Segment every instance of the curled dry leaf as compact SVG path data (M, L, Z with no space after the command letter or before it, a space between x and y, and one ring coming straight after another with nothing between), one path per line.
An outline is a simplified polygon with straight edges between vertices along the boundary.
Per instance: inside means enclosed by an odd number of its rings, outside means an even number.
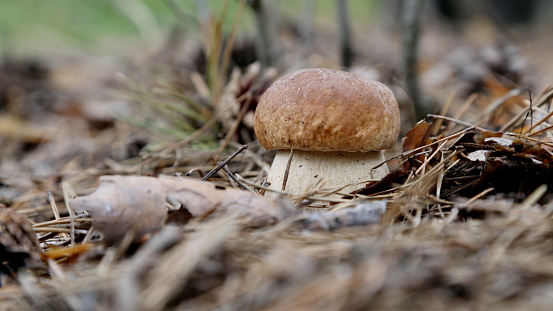
M102 176L100 180L100 184L97 190L91 195L70 200L71 207L76 211L87 211L92 218L92 225L103 234L106 242L111 243L116 243L130 230L134 231L137 239L148 233L158 230L166 223L168 209L179 209L184 210L193 217L201 217L210 213L241 212L248 225L255 227L274 224L278 221L278 215L274 203L258 195L246 191L218 186L213 183L185 178L180 178L164 176L158 178L139 176Z
M41 251L37 237L30 222L22 215L0 204L0 271L5 274L14 275L18 268L25 266L36 268L42 266L42 261L40 257Z
M403 152L409 151L418 148L427 144L432 127L430 124L423 120L421 120L407 133L405 138L403 142ZM409 160L404 163L404 170L409 170L412 166L412 162L411 164ZM421 162L425 161L423 155L419 155L414 158Z
M477 150L472 152L471 152L466 156L469 160L474 161L478 161L485 162L492 151L490 150Z

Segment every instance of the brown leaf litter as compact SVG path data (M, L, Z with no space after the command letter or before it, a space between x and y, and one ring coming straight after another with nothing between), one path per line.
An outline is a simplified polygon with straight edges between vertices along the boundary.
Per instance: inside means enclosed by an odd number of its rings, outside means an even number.
M373 183L340 200L329 200L323 192L294 197L283 196L274 202L252 192L237 189L245 185L255 191L265 188L261 182L266 170L265 153L250 141L251 148L212 174L211 182L160 175L187 172L194 176L213 167L212 154L175 145L159 153L142 153L143 158L136 162L106 161L100 169L86 161L64 163L63 169L14 202L7 225L2 227L4 252L46 260L49 274L40 276L21 268L15 277L17 284L4 286L0 291L0 310L215 310L266 310L475 309L547 310L553 302L550 294L553 277L553 231L550 176L551 150L550 124L546 106L553 93L547 89L532 107L525 104L520 93L507 104L526 108L525 113L515 115L498 100L482 120L459 121L461 117L431 116L432 124L422 122L406 135L401 155L389 161L392 172L379 182ZM318 200L328 200L330 208L314 209L311 205ZM52 200L46 204L44 189L53 189ZM9 257L9 264L23 265L19 257ZM69 174L89 165L94 168L80 174ZM104 242L116 242L111 247L100 241L97 232L104 234ZM223 141L230 146L239 148L233 139ZM44 220L32 225L25 217ZM496 120L510 120L499 128ZM78 185L78 195L71 189L70 184ZM248 108L244 108L243 120L246 124Z
M214 212L231 214L240 212L250 227L260 227L274 224L278 221L279 215L274 203L254 193L242 190L219 186L209 182L200 181L189 178L181 178L166 176L162 176L158 178L137 176L102 176L100 180L100 184L97 190L91 195L70 200L69 204L75 211L80 212L86 211L91 215L93 227L103 233L104 240L111 243L120 241L130 231L134 231L138 240L145 234L159 230L166 222L169 210L184 212L194 218L200 218Z
M388 176L357 191L353 199L332 200L329 208L315 211L307 207L315 200L325 200L324 192L269 201L253 192L232 188L233 181L221 182L222 172L212 173L213 182L177 177L103 176L95 193L77 198L64 187L70 206L76 211L87 210L91 219L78 214L35 225L42 248L47 248L50 278L18 273L19 286L1 290L0 303L8 308L60 309L153 310L214 310L284 310L449 309L547 309L553 302L549 294L553 278L553 231L550 174L551 156L545 122L536 121L521 134L513 131L493 131L444 116L432 116L444 122L430 124L422 122L408 133L394 170ZM121 241L106 249L97 244L94 229L102 232L106 241ZM89 245L88 249L61 248L74 251L61 255L67 260L54 256L58 246L70 246L75 241L75 247ZM125 233L130 231L143 236L135 247L130 247ZM263 185L233 176L247 186L263 190ZM164 225L170 211L184 211L168 225ZM520 122L513 122L513 129L522 128ZM220 170L230 163L220 162ZM466 128L455 131L459 124Z

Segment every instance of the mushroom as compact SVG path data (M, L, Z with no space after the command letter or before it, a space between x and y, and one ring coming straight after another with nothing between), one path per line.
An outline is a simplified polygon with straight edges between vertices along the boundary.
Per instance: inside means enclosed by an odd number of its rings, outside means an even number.
M273 83L261 97L254 116L254 131L261 145L268 150L278 149L267 179L272 189L286 191L293 194L305 194L321 188L325 189L344 187L340 192L348 193L359 188L358 184L369 179L380 179L388 173L387 165L373 168L385 160L382 150L391 148L396 142L400 127L400 114L398 104L391 90L382 83L367 79L357 74L336 70L317 68L309 68L295 71L283 76Z

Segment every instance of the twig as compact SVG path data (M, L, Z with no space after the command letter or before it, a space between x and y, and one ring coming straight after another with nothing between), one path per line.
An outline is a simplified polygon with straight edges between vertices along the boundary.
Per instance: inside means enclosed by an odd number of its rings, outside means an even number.
M427 114L427 117L429 117L437 119L443 119L449 121L454 122L460 125L462 125L466 127L473 127L478 130L483 131L488 131L488 130L474 125L464 121L448 117L440 115L431 114Z
M282 185L281 189L283 192L286 188L286 186L292 161L293 157L294 150L292 148L290 151L289 159L288 159L286 167Z
M268 174L270 169L270 164L267 163L260 155L256 153L251 151L250 149L245 149L245 154L249 156L251 160L261 168L261 172L264 172ZM241 145L236 142L232 141L228 144L238 149Z
M450 139L459 137L467 133L476 129L476 126L471 126L471 127L451 135L438 140L423 146L406 151L390 158L386 160L371 169L376 169L381 166L394 159L401 157L412 156L414 153L436 144L438 144L444 141L450 140Z
M522 128L521 126L521 130L520 134L523 134L524 124L525 123L527 118L530 117L530 127L528 131L524 134L530 134L533 128L533 105L532 100L531 91L528 91L529 95L529 101L530 105L527 113L524 119L524 122ZM544 121L543 119L542 121Z
M310 193L303 195L294 194L284 191L277 190L273 188L270 188L270 186L260 185L247 180L243 180L243 182L251 186L268 191L274 192L280 194L289 196L295 199L318 201L338 203L342 203L351 202L351 199L340 199L330 198L322 196L317 196ZM372 199L376 197L371 196ZM334 193L335 191L331 192Z
M231 179L239 185L240 187L253 193L257 193L255 191L242 182L241 177L240 179L233 173L227 168L229 167L225 165L224 167L223 165L223 169L225 172L229 177Z
M202 179L205 175L201 169L199 168L195 168L193 169L192 169L188 171L183 175L186 176L190 176L192 173L197 172L198 172L199 175Z
M530 136L534 136L540 134L549 130L553 129L553 125L551 125L549 126L544 128L538 131L534 132L528 135Z
M543 184L538 187L529 195L527 197L521 204L521 209L527 209L531 206L537 203L543 196L547 191L548 187L546 184Z
M48 200L50 204L54 214L56 220L58 220L61 218L55 200L51 191L49 190L47 190Z
M70 228L50 227L40 227L36 228L33 228L33 231L37 233L40 232L41 232L52 233L50 232L63 233L69 234L71 233L71 229ZM83 229L77 229L76 228L75 233L83 234L86 234L87 230Z
M68 214L69 214L70 222L71 233L70 235L71 247L75 246L75 215L74 211L70 208L69 201L70 197L75 197L76 195L74 190L70 184L66 181L62 181L62 185L64 200Z
M482 191L476 195L474 196L466 202L460 205L457 207L464 208L468 206L472 203L484 196L488 193L494 190L493 186L492 188L488 188Z
M538 98L535 107L540 107L545 104L550 102L550 101L553 97L553 89L549 87L549 88L542 92L540 96ZM505 131L517 123L517 122L522 116L526 114L526 111L523 111L514 117L501 128L500 131ZM535 124L534 127L536 126Z
M247 145L242 145L239 150L236 151L224 160L219 162L217 166L206 174L201 180L205 181L206 180L207 180L213 176L226 165L235 157L244 150L248 148Z

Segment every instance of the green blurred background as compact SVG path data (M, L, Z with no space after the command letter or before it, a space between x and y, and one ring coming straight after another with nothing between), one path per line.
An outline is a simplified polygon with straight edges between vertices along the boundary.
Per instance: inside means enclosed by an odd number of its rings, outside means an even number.
M47 1L25 0L1 0L0 5L0 46L4 52L37 52L43 49L74 48L91 52L99 52L124 46L128 44L154 42L167 31L176 22L185 22L189 33L198 33L196 21L200 15L197 9L197 1L185 0L178 1L142 0L116 0L112 1L96 0L51 0ZM316 0L313 21L316 26L323 26L335 27L335 8L336 4L334 0ZM351 18L354 23L366 23L374 12L376 0L349 0ZM301 17L303 2L295 0L279 0L272 4L281 10L280 16L297 20ZM255 31L251 11L247 10L243 16L240 30L242 34ZM204 2L214 16L219 14L227 0L212 0ZM177 5L189 22L179 19L171 8L171 2ZM233 11L236 9L238 1L230 0L227 22L230 23Z

